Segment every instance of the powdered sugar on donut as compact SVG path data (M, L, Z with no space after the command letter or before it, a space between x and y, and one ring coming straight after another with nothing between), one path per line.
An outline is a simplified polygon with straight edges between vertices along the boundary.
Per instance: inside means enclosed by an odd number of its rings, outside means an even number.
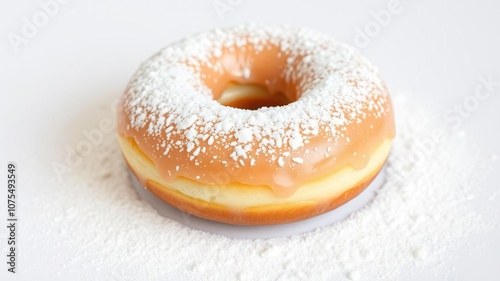
M168 157L171 151L188 151L190 161L202 166L217 163L236 169L240 167L253 165L264 158L280 167L301 165L309 160L293 152L302 148L321 132L328 132L328 141L334 145L341 140L346 141L345 129L349 124L362 122L367 116L367 111L380 117L386 114L388 99L385 87L374 67L347 45L337 42L328 36L312 31L287 27L250 24L198 34L168 46L142 65L131 81L124 97L124 109L130 121L129 131L147 128L146 138L160 140L157 150L163 152L153 157ZM270 44L277 46L288 59L282 74L286 81L300 81L298 100L287 105L276 107L264 107L257 110L247 110L223 106L213 99L213 92L203 83L199 69L204 65L216 70L222 66L212 62L221 55L223 48L239 48L250 45L258 52ZM210 157L210 163L197 161L200 155L210 150L230 150L230 161L222 157ZM241 69L241 77L248 77L250 69Z

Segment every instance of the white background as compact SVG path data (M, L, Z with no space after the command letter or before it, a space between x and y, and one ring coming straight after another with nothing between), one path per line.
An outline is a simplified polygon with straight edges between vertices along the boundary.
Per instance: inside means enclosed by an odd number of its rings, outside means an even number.
M3 1L0 5L0 153L2 165L14 160L18 165L21 177L37 178L37 173L50 173L50 164L54 157L61 154L63 145L72 144L82 138L81 129L92 127L101 115L109 115L112 101L119 97L138 64L167 44L193 33L217 27L249 22L282 23L319 30L348 43L355 44L356 29L364 29L374 23L373 13L387 8L389 1L256 1L221 1L235 4L221 16L213 7L214 1L163 1L74 0L64 5L24 43L18 46L10 42L13 32L21 37L24 17L30 20L42 9L38 1ZM479 84L479 77L492 76L494 81L500 81L500 5L494 1L416 1L400 0L401 11L392 15L390 21L372 34L367 45L360 49L379 69L391 92L403 92L415 96L425 106L443 115L456 104L461 104L471 95ZM450 275L453 280L497 280L500 275L500 229L496 228L485 234L474 235L459 250L456 256L443 262L457 268ZM476 107L463 121L461 128L489 155L500 155L500 85L491 96ZM498 220L498 212L483 208L482 202L489 199L499 188L496 175L500 172L500 161L496 161L475 200L477 210L487 217ZM30 189L44 186L26 186L29 181L20 182L21 217L37 216L29 210ZM30 272L32 279L41 268L32 268L25 264L19 269ZM0 218L5 217L5 200L1 199ZM6 233L4 227L0 231L2 248L4 248ZM21 240L24 232L29 232L29 226L24 225L18 233ZM29 256L31 249L21 248L19 254ZM418 276L405 276L405 280L419 280ZM0 269L0 277L5 275L5 264ZM58 261L55 257L52 266L59 267ZM500 203L500 196L496 196L496 202ZM103 109L102 104L111 105Z

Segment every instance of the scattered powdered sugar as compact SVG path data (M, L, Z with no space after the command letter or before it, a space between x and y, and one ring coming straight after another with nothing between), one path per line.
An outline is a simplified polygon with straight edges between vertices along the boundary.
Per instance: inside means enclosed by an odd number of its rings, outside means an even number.
M419 142L428 139L435 123L428 118L430 114L401 99L395 99L397 135L386 169L385 182L372 202L343 221L306 233L290 237L250 240L238 240L191 229L175 221L162 217L144 201L140 200L130 184L127 169L122 159L115 137L107 136L103 143L90 155L85 158L84 164L68 176L64 185L44 181L32 206L39 214L36 222L32 222L25 246L44 252L53 252L64 248L72 254L68 257L57 257L64 266L62 270L69 270L73 267L87 268L85 275L78 269L80 279L102 279L135 280L330 280L335 276L353 280L387 280L418 269L430 270L471 232L487 230L489 225L470 207L484 168L477 149L463 136L444 132L444 142L427 155L416 157L414 151L423 151Z

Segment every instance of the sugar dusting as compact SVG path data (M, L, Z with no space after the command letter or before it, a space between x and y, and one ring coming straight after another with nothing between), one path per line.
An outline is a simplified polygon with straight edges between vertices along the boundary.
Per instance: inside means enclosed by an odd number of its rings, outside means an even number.
M153 208L139 198L130 186L127 169L123 163L115 137L107 136L103 144L85 159L84 165L68 176L63 188L45 181L45 188L39 190L33 207L39 211L38 222L33 224L31 233L25 239L26 246L49 253L62 248L70 250L70 257L59 257L65 271L74 266L87 268L88 274L79 276L83 280L93 279L97 275L107 279L128 280L324 280L340 275L352 280L384 280L397 278L399 274L419 269L427 271L434 269L440 260L451 252L470 232L486 230L489 226L471 207L479 178L484 168L477 149L462 135L446 134L445 142L428 157L407 157L420 146L417 141L428 137L433 124L428 112L396 97L395 103L398 134L387 167L386 181L374 201L342 222L301 235L263 240L244 240L232 239L191 229L175 221L159 216ZM41 245L51 245L55 248L46 249Z
M149 157L166 158L170 161L188 162L184 159L177 159L169 154L170 151L187 151L190 155L188 159L197 165L211 165L225 161L221 158L212 158L209 163L198 163L197 158L207 145L221 151L231 150L230 162L224 165L236 168L255 163L253 156L284 166L300 165L309 159L298 160L283 155L298 150L323 131L327 133L332 145L343 139L346 126L355 122L359 123L373 114L377 119L386 114L388 100L384 85L375 68L354 49L323 34L308 30L281 26L267 26L250 24L231 28L219 29L195 35L168 46L143 64L133 78L124 97L124 107L131 125L128 129L132 131L148 127L146 138L165 140L164 145L156 147L163 152ZM223 48L244 48L249 45L258 52L270 45L278 46L280 53L289 58L281 73L287 84L297 82L300 89L299 100L284 107L266 107L253 111L223 106L213 100L213 93L202 81L200 73L201 64L217 71L220 67L220 60L213 64L210 59L220 56ZM246 66L241 72L241 77L249 79L251 70ZM258 140L257 145L252 140Z

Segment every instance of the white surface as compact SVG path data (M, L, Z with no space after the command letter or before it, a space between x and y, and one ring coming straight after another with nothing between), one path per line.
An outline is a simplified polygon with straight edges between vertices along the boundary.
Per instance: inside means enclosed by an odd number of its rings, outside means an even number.
M0 65L1 73L0 132L1 162L13 161L18 164L19 181L20 219L36 216L30 209L30 191L36 188L43 189L36 181L37 175L54 176L49 164L63 152L66 145L73 145L82 139L82 130L91 129L104 116L111 116L112 103L121 93L139 63L168 43L193 33L215 27L253 21L288 24L301 27L308 27L330 34L343 41L353 44L357 28L365 28L373 19L371 13L386 9L389 1L352 1L343 3L319 1L231 1L239 4L219 18L210 1L179 1L175 4L165 1L152 2L74 0L65 5L16 53L7 36L12 32L19 34L23 25L23 17L31 18L41 9L37 1L3 2L0 7L0 33L3 39L0 43ZM392 15L390 22L372 37L368 45L361 50L380 70L391 92L406 91L417 94L424 105L442 114L474 93L479 77L492 75L494 81L500 81L500 38L498 34L500 5L494 1L401 1L402 12ZM500 231L498 227L485 234L475 235L453 257L443 261L446 266L457 268L449 274L451 280L497 280L500 275ZM500 87L496 86L493 94L462 120L462 127L489 155L500 155ZM491 209L500 203L496 176L500 170L499 160L486 177L475 201L477 210L488 218L498 220L498 209ZM32 268L30 259L49 256L47 264L54 267L62 267L57 253L35 253L20 245L19 254L23 256L19 269L29 271L31 275L17 275L19 280L33 280L38 272L44 272L46 268ZM402 280L433 280L424 271L421 276L402 276ZM20 242L29 230L29 225L22 225L17 235ZM0 269L0 280L11 280L3 265ZM5 230L0 230L1 248L5 248ZM1 213L6 209L3 198L0 205ZM95 108L103 104L111 106Z

